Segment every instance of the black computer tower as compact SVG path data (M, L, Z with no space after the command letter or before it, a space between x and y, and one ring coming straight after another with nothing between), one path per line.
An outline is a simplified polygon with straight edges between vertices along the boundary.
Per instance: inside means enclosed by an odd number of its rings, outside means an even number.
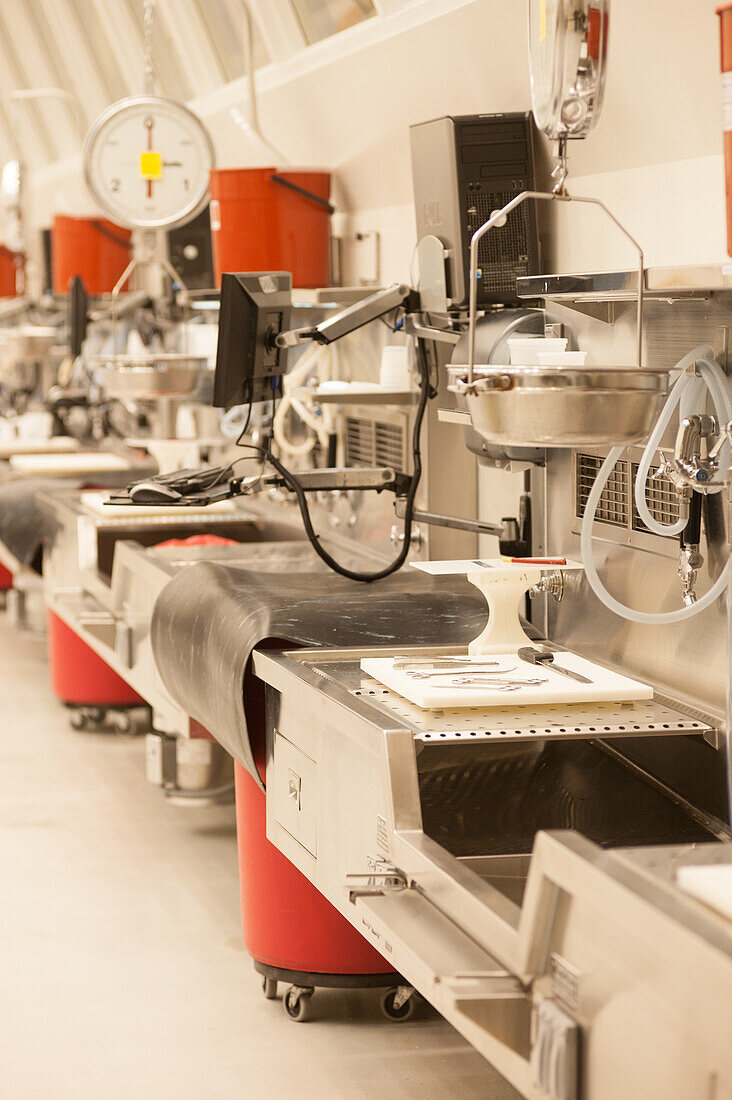
M447 116L409 127L418 240L429 234L438 238L447 250L447 291L450 308L457 309L468 307L469 253L471 235L496 211L521 192L535 189L534 126L530 112L459 116ZM478 305L485 306L496 304L516 305L516 278L539 273L540 265L536 204L530 199L509 214L505 226L492 228L479 243Z

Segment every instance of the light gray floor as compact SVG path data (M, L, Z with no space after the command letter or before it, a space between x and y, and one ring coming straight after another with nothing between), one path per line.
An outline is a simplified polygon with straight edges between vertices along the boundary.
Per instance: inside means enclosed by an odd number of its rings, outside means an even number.
M174 809L144 780L143 741L110 734L75 733L49 688L44 643L19 636L0 615L0 1095L6 1100L37 1098L88 1100L167 1098L205 1100L282 1097L351 1100L388 1100L392 1098L509 1100L517 1095L443 1020L427 1010L421 1020L397 1025L381 1019L376 993L317 992L312 1023L296 1024L285 1018L280 1002L266 1002L241 942L233 809Z

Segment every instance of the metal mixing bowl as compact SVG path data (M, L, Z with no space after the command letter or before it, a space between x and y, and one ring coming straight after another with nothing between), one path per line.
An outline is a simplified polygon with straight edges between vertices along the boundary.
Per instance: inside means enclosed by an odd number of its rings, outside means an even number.
M148 356L123 356L91 357L91 363L99 368L100 378L108 396L113 398L139 400L171 397L188 397L196 391L208 366L208 358L176 353L161 353Z
M60 333L56 328L49 326L26 325L0 330L0 356L4 359L15 363L34 364L47 355L59 340Z
M636 443L646 438L651 432L668 386L669 371L642 367L494 366L475 366L473 383L468 383L468 367L453 364L449 369L451 391L463 395L475 430L488 442L522 446L562 447L621 445Z
M50 354L59 337L58 331L54 328L42 326L19 326L0 330L0 381L11 390L32 391L38 383L40 365Z

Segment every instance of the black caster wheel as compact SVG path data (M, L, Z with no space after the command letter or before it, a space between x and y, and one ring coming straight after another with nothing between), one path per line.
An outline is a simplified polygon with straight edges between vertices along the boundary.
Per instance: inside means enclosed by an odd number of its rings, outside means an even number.
M276 979L266 976L262 976L261 986L264 997L269 1000L276 999L278 990L278 983Z
M87 728L87 716L82 712L76 711L72 711L69 719L72 729L79 731L83 730Z
M283 1001L283 1007L286 1015L295 1022L304 1022L311 1018L311 1001L313 993L313 989L308 989L295 986L291 986L286 992Z
M402 1022L411 1018L414 1014L415 1006L414 990L407 986L397 986L386 991L381 998L381 1010L388 1019L394 1022Z

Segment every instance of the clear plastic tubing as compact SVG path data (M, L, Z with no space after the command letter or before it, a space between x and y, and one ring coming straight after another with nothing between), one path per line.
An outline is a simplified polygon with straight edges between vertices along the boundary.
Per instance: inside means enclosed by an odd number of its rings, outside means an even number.
M607 608L626 620L648 625L661 625L681 622L691 618L713 604L725 590L730 572L729 560L711 588L695 603L670 612L651 613L638 611L625 605L610 594L601 581L595 565L592 537L592 529L599 501L615 463L624 451L624 447L615 447L610 452L600 468L587 501L581 529L581 554L588 582L593 592ZM684 372L693 362L698 362L721 422L725 424L732 419L732 407L724 374L713 360L712 349L702 345L681 360L675 369ZM636 483L636 501L645 523L645 513L641 511L638 499L638 485L642 488L643 503L645 507L645 484L653 455L675 409L688 387L696 382L693 376L682 375L674 386L650 439L639 468ZM665 526L654 521L649 527L661 534L679 533L686 523L685 519L678 524Z
M684 514L676 523L666 525L659 523L650 512L646 499L646 484L653 457L678 405L682 420L699 400L701 386L705 385L711 395L717 417L722 425L726 425L732 418L732 408L727 381L718 363L714 362L712 349L707 346L699 346L677 364L675 370L682 372L672 389L642 456L635 483L635 503L642 521L654 533L660 535L677 535L685 528L687 518ZM698 379L684 372L695 361L702 376ZM728 447L722 452L720 465L725 470L728 458ZM720 491L723 485L719 484L714 491Z

